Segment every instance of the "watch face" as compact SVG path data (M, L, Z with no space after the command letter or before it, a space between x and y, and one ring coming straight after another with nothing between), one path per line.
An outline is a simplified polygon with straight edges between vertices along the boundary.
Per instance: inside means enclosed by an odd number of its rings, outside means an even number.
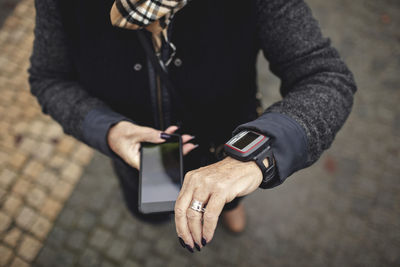
M230 147L231 149L236 151L240 153L245 153L250 152L254 150L256 150L261 146L269 139L265 137L265 136L252 131L242 131L226 143L226 146Z
M232 144L232 145L240 150L242 150L261 136L253 132L247 132L245 135Z
M270 143L271 143L271 139L269 137L250 130L243 130L230 139L224 146L224 150L226 154L235 158L242 161L246 161L254 159L255 155L256 157L261 150L262 152L264 147L266 150Z

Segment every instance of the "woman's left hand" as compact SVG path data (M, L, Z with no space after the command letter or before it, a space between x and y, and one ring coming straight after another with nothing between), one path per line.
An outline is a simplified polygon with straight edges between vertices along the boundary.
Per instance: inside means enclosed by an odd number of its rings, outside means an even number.
M262 181L262 174L255 162L242 162L228 157L223 160L214 164L188 172L185 176L183 185L175 205L175 217L176 229L178 237L182 238L186 245L194 249L194 241L200 247L202 247L202 237L207 243L212 240L219 216L225 204L231 201L236 197L243 196L249 194L257 189ZM207 205L204 213L196 211L190 208L191 204L193 200L197 200ZM268 165L267 159L265 160L266 168Z

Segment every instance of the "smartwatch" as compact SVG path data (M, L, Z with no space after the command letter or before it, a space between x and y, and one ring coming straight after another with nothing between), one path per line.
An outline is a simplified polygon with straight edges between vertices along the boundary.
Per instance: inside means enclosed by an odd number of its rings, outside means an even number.
M269 137L250 130L243 130L231 138L224 146L224 150L226 154L240 161L246 162L247 161L254 161L258 165L262 172L263 176L262 182L259 187L262 188L267 188L270 182L276 175L276 165L275 161L271 147L272 139ZM268 160L268 168L264 165L263 161L267 158Z

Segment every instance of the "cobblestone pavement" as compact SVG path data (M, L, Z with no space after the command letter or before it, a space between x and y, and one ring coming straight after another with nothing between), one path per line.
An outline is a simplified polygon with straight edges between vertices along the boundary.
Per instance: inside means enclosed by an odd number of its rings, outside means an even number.
M13 11L12 7L19 1L7 0L0 3L0 22L4 23L0 31L0 266L26 266L35 259L64 203L69 197L76 183L82 175L83 167L89 163L93 153L91 149L86 146L63 134L60 126L41 113L40 109L35 99L30 95L27 80L28 61L33 41L34 12L32 0L21 1Z
M200 253L190 254L178 245L173 223L157 226L146 225L131 217L124 207L117 181L106 158L98 153L86 168L46 239L42 232L42 239L35 235L33 223L20 224L11 214L18 209L6 210L6 205L2 204L0 224L1 241L0 250L0 266L14 261L13 266L25 266L22 260L29 261L34 258L34 266L400 266L400 136L400 75L400 46L399 19L400 3L396 0L377 1L369 0L343 1L326 1L308 0L326 35L330 37L354 73L359 87L353 112L333 145L315 165L292 176L284 185L272 190L258 190L243 201L247 209L249 225L243 235L233 236L219 225L214 240ZM33 139L23 166L40 160L42 168L54 174L49 177L60 176L80 154L73 149L83 149L75 143L69 151L59 156L57 146L47 140L47 127L57 127L47 118L38 114L39 108L30 106L33 101L26 92L26 64L28 49L17 55L15 46L23 41L26 49L32 41L32 35L13 41L14 36L3 33L14 23L7 24L8 18L0 32L0 61L11 60L3 54L14 54L19 57L12 62L0 63L1 134L0 173L2 203L13 195L18 196L24 207L40 218L46 218L53 225L51 220L30 204L28 196L38 188L52 200L51 186L42 187L39 181L49 176L39 173L24 179L25 167L12 167L20 161L11 159L13 154L26 150L14 148L23 145L26 138ZM278 80L268 73L266 61L260 61L260 85L265 106L279 99ZM26 16L28 21L20 22L22 30L28 33L32 26L31 1L22 1L10 18ZM46 142L53 147L51 156L41 159L38 145ZM12 190L20 180L29 182L33 186L18 194ZM28 125L24 131L10 123L12 119L21 117ZM5 234L18 237L23 242L8 243ZM63 158L64 165L51 165L55 158ZM57 138L73 141L59 134ZM43 240L44 246L35 258ZM20 108L12 108L22 101ZM19 218L30 218L24 214ZM55 182L64 181L63 177Z
M4 21L13 10L15 7L20 1L21 0L0 0L0 28L4 22Z

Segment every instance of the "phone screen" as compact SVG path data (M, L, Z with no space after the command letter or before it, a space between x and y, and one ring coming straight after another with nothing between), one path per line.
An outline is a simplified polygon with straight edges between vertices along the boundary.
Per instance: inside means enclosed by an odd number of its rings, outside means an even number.
M168 142L161 144L143 144L141 152L141 183L140 192L141 197L140 201L143 207L147 204L160 204L160 211L165 209L161 203L174 203L178 197L181 186L182 173L181 150L179 139L179 137L172 137Z

